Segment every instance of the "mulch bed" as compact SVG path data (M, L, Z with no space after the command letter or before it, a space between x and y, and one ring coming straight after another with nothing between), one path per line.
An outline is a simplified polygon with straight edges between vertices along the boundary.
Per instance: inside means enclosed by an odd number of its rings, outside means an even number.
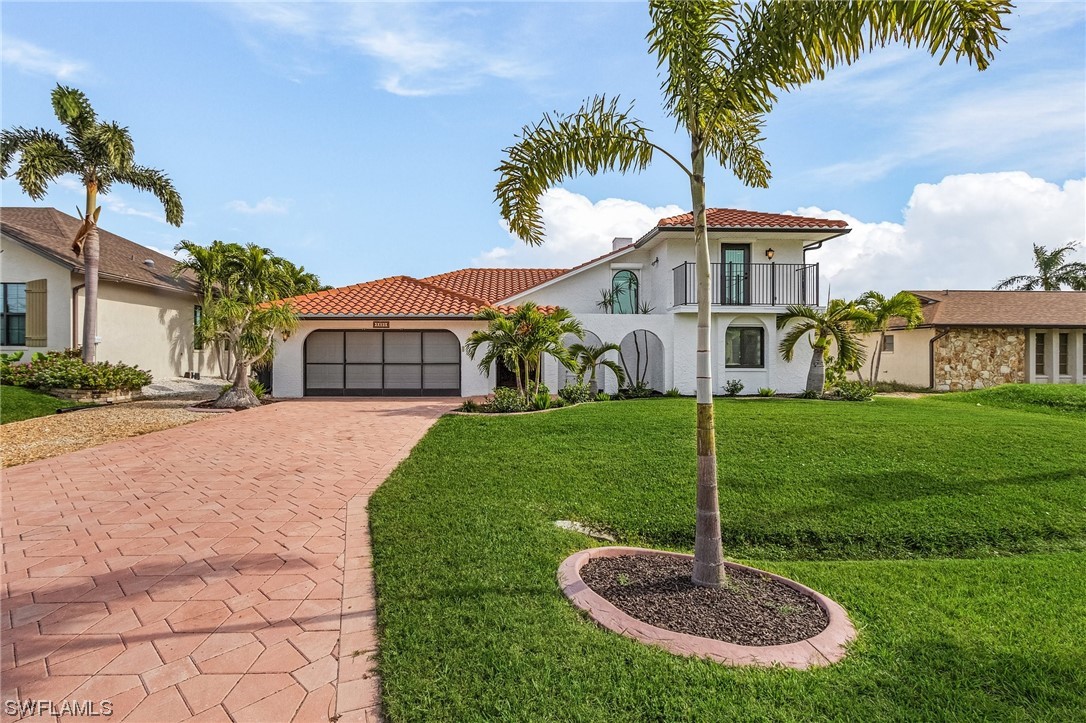
M814 599L777 581L753 571L728 569L725 587L712 588L695 585L691 580L693 559L658 555L636 555L592 559L581 568L580 575L592 590L629 615L651 625L673 631L740 645L763 646L798 642L815 636L828 626L828 617Z
M211 399L190 406L197 409L217 409L221 411L244 411L249 408L243 407L238 407L218 408L214 406L216 399ZM266 397L260 401L260 407L278 402L279 400L274 398Z

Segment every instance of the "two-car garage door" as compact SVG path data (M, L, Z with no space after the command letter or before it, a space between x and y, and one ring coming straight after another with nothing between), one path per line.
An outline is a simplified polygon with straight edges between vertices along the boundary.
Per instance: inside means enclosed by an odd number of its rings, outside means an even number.
M362 331L323 330L312 332L305 340L305 395L310 396L345 395L358 396L392 395L401 396L458 396L460 392L460 368L461 350L459 341L453 333L445 331Z

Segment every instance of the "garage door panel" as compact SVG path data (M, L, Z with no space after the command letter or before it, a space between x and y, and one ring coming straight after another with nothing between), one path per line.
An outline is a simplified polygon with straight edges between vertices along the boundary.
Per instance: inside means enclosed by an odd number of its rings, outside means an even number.
M385 355L383 360L387 363L422 363L422 332L384 332Z
M350 363L381 363L383 351L383 337L382 333L366 332L347 332L345 342L345 362Z
M347 364L345 375L345 384L348 389L371 390L378 391L382 390L382 365L378 364L357 365Z
M424 369L423 379L424 383L423 388L429 390L442 390L459 389L460 383L460 372L458 364L426 364Z
M415 364L386 364L384 368L385 376L384 387L391 389L419 389L422 385L422 366Z
M306 338L306 361L316 363L342 363L344 351L344 332L338 331L315 331Z
M448 332L423 332L423 360L427 363L449 363L458 364L460 357L460 344L456 336Z
M308 389L333 390L342 390L344 379L344 366L337 364L306 364L306 385Z

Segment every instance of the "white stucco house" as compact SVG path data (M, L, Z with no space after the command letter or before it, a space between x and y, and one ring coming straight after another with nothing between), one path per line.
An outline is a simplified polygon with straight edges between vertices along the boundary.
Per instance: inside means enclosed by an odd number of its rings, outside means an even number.
M567 307L584 324L587 343L620 343L627 374L659 391L675 388L686 395L695 393L696 296L692 216L687 214L663 219L640 239L614 239L612 252L571 269L465 269L423 278L397 276L291 298L301 320L298 331L279 347L273 366L273 390L276 397L363 395L484 395L509 379L504 369L491 369L485 374L462 350L469 333L486 325L472 318L483 306L512 307L530 300L542 305ZM714 394L721 394L726 380L740 379L749 393L766 386L783 393L802 391L810 361L810 348L801 344L792 363L785 363L778 354L777 318L789 304L819 305L820 293L819 267L806 254L850 230L843 221L726 209L708 210L712 268ZM553 391L563 387L568 373L549 360L544 364L544 380ZM606 372L601 388L617 392L616 378ZM600 306L604 291L616 294L609 309Z
M100 361L124 362L150 371L157 380L175 378L191 372L218 376L218 364L211 353L194 347L194 322L200 306L195 282L189 274L176 279L172 273L175 259L100 228L101 251L98 320L99 342L95 357ZM83 261L70 247L81 220L50 207L5 207L0 210L0 280L2 284L2 317L0 321L0 352L25 351L27 360L31 353L78 347L81 343L84 298Z

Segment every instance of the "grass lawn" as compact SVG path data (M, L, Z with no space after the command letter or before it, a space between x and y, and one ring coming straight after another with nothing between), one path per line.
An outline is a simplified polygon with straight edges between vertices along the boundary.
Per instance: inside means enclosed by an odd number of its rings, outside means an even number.
M56 398L39 391L22 387L3 385L0 389L0 423L6 423L24 420L56 413L57 409L72 407L90 406Z
M670 655L597 628L568 603L557 588L554 571L566 555L597 542L553 526L556 519L578 520L613 531L623 543L691 551L694 514L694 402L683 398L591 404L539 416L443 418L374 496L371 503L385 704L393 721L473 720L652 721L693 720L1082 720L1086 699L1086 415L951 402L944 396L920 399L881 398L866 404L796 400L722 400L717 403L722 516L727 555L805 582L846 606L861 634L850 656L832 668L810 671L739 669Z

